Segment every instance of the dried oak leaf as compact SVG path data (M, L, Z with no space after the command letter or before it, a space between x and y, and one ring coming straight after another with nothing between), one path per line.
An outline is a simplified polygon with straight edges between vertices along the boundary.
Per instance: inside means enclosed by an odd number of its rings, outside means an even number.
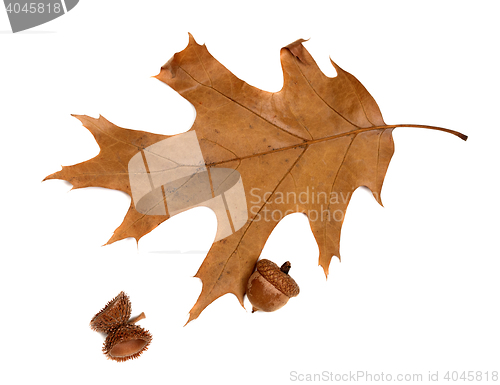
M379 204L382 185L394 148L392 134L393 128L405 126L428 128L448 132L466 140L466 135L443 128L410 124L386 125L374 99L356 78L332 62L337 74L333 79L325 76L299 40L281 49L281 63L284 75L284 85L280 91L273 93L260 90L237 78L189 35L189 44L184 50L174 55L162 68L156 78L167 84L195 106L197 115L191 130L195 132L207 172L214 174L218 168L237 170L243 183L248 212L242 226L226 237L215 241L196 275L203 282L202 291L190 314L188 322L196 318L212 301L225 294L233 292L243 306L246 283L270 234L283 215L295 212L306 213L320 252L319 263L327 276L332 256L340 257L339 244L343 217L353 192L360 186L369 187ZM129 169L131 158L138 154L144 158L152 155L150 146L165 140L168 136L121 128L101 117L76 116L93 135L100 147L100 155L83 163L66 167L45 179L66 179L76 188L96 186L124 191L132 196ZM141 212L132 202L122 224L117 228L107 244L129 237L139 239L170 217L166 199L177 191L162 185L155 207L165 206L165 210ZM153 171L146 168L143 173L154 177ZM214 197L215 182L211 180L211 192ZM294 199L304 193L309 199ZM268 215L274 212L282 215Z

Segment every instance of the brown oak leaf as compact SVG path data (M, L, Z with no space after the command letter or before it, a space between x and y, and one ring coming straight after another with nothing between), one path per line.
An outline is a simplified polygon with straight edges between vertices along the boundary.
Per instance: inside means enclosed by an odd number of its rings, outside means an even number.
M196 318L213 301L224 294L233 293L243 306L246 283L272 230L285 215L295 212L306 214L320 251L319 262L327 276L332 256L340 257L339 246L342 223L352 193L360 186L369 187L379 204L382 185L394 148L392 132L395 127L419 127L449 132L466 141L466 135L443 128L411 124L385 125L375 100L355 77L332 62L337 74L333 79L325 76L299 40L281 49L281 61L284 77L283 89L274 93L262 91L237 78L189 35L189 44L184 50L174 55L162 68L156 78L167 84L195 106L197 116L192 128L186 133L168 136L121 128L101 117L76 116L93 135L100 147L99 155L83 163L65 167L45 179L66 179L76 188L96 186L124 191L132 197L131 205L122 223L115 231L108 244L131 236L138 240L172 215L198 205L211 207L217 213L218 225L216 239L196 275L203 282L202 291L190 314L188 322Z

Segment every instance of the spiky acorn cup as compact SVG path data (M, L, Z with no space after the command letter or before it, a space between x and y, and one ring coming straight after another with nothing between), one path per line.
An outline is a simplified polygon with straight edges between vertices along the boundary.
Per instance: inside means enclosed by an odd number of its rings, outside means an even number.
M108 302L106 306L98 313L93 317L90 323L90 327L95 331L107 333L111 330L115 329L121 325L125 324L129 320L131 313L131 303L129 298L122 290L115 298Z
M152 336L149 331L131 323L129 323L119 327L108 335L104 343L103 352L109 358L116 361L121 362L139 357L143 352L147 350L152 340ZM138 320L134 320L135 323Z
M145 317L144 312L134 318L129 320L131 312L131 304L128 296L123 291L119 295L112 300L98 313L92 319L90 325L93 330L108 333L102 350L108 358L119 362L125 361L139 357L148 347L152 340L152 336L150 332L134 324Z
M288 274L291 267L290 262L285 262L280 268L273 262L266 259L262 259L257 262L255 271L250 277L247 286L246 294L253 307L252 313L259 310L266 312L271 312L277 310L285 305L289 299L298 295L300 290L298 285Z

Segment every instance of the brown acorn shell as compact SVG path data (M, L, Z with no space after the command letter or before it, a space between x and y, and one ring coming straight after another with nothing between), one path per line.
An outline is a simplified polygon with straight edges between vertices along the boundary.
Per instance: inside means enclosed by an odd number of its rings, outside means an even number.
M152 340L152 336L150 332L137 325L131 324L125 324L110 332L105 340L103 348L103 353L110 359L120 362L122 362L139 357L143 352L147 350Z
M122 290L115 298L108 302L104 308L93 317L90 323L91 328L96 331L108 333L112 330L117 328L128 321L131 314L131 303L129 298Z
M300 290L298 285L292 277L280 270L280 267L272 261L265 259L263 259L258 261L256 265L256 269L264 278L281 292L290 298L295 297L299 294Z
M271 312L278 310L288 302L289 297L280 291L257 271L255 271L248 280L246 291L247 297L252 305L252 312L258 311Z

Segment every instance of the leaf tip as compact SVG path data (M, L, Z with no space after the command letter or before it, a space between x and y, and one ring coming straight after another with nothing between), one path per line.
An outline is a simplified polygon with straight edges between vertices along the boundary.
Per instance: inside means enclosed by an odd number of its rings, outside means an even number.
M380 205L380 206L384 207L381 197L381 191L379 190L377 191L372 191L372 194L374 198Z
M329 58L332 65L336 70L340 69L340 68L331 58L330 56Z
M303 64L307 64L306 51L302 43L308 41L304 39L299 39L295 41L282 48L282 50L287 50L296 58Z
M192 316L191 311L189 314L189 317L185 324L182 326L185 327L192 321L198 317L196 317Z
M192 34L189 32L188 31L189 40L189 44L187 45L199 45L196 41Z
M90 117L86 115L72 114L70 115L72 116L79 120L85 128L85 122L87 119L91 119Z
M327 279L329 274L329 266L330 260L326 261L325 261L320 258L319 263L318 261L318 266L321 266L325 275L326 280Z
M328 279L329 273L329 266L332 258L335 256L339 259L339 263L341 261L341 257L340 254L333 254L327 261L323 260L321 260L321 257L318 265L321 266L325 275L325 279Z
M64 166L61 165L61 170L46 176L41 182L43 182L49 180L58 180L56 179L66 180L59 175L62 171L63 168L64 170Z

